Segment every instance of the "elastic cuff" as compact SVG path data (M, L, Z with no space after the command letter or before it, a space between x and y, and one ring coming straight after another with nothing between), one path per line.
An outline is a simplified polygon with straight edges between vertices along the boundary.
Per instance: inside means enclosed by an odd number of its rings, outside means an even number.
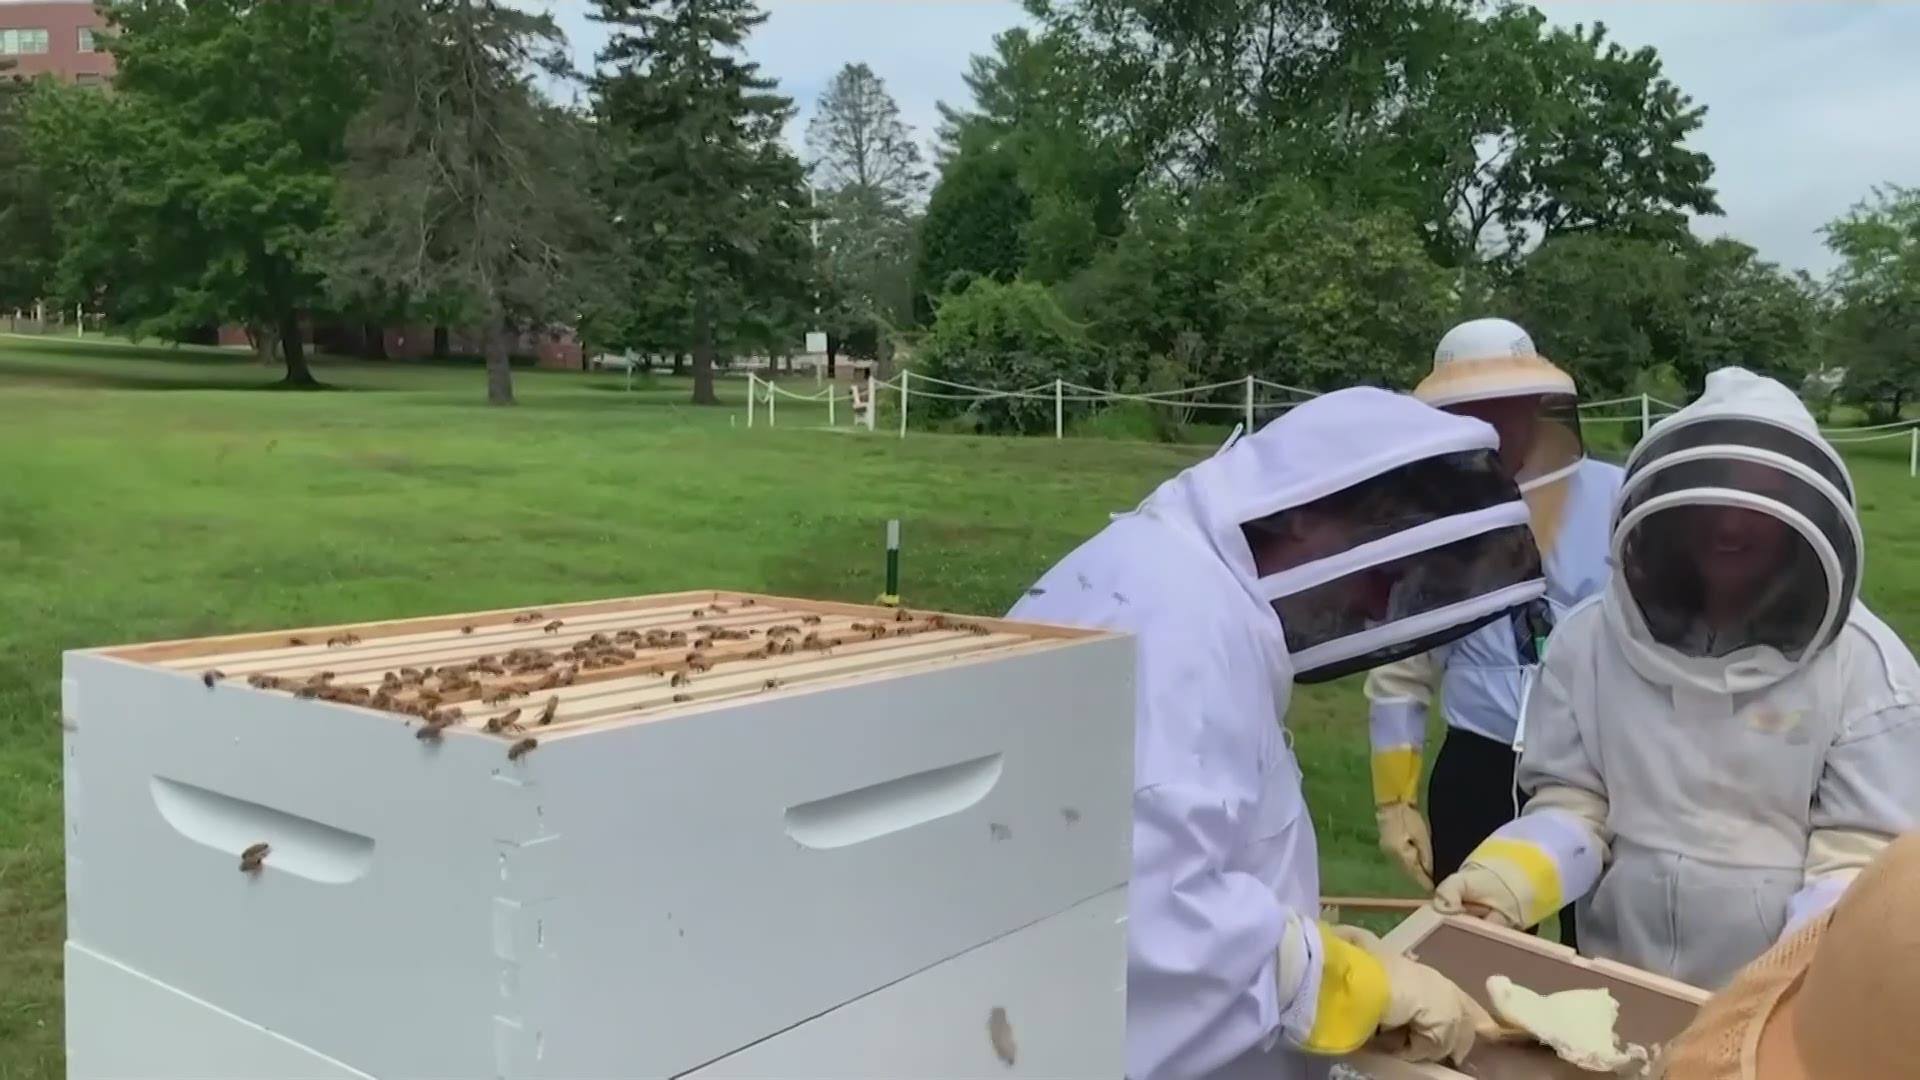
M1849 870L1818 877L1789 898L1786 924L1781 934L1783 938L1795 931L1808 920L1817 916L1832 906L1845 891L1858 872Z
M1303 1050L1320 1055L1344 1055L1359 1049L1378 1029L1391 997L1386 967L1363 948L1334 936L1323 922L1315 925L1324 958L1312 1026L1300 1045Z
M1416 805L1422 763L1420 751L1413 747L1392 747L1375 752L1370 759L1372 786L1376 807L1397 803Z
M1468 857L1468 863L1477 865L1493 873L1503 884L1521 894L1516 897L1524 925L1531 928L1564 907L1560 876L1553 857L1549 852L1528 842L1495 835L1484 842ZM1524 883L1524 889L1516 888L1516 883Z

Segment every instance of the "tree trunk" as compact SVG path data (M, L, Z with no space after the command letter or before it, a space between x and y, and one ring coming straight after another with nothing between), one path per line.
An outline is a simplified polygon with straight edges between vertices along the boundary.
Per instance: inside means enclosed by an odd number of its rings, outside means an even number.
M834 336L830 335L827 340L826 363L826 375L830 380L836 377L836 363L839 343Z
M289 309L281 315L279 322L279 336L286 367L286 374L282 385L301 388L312 388L320 385L308 365L303 346L303 337L297 311Z
M484 352L487 375L487 398L489 405L515 405L510 358L510 335L502 320L490 320L484 342Z
M255 352L256 361L263 366L272 366L276 361L278 334L271 326L263 324L247 326L247 331Z
M696 298L694 306L693 381L692 403L698 405L718 405L719 401L714 389L714 372L715 350L710 305L705 295Z
M450 358L450 335L449 328L444 324L436 322L433 333L433 359L443 361Z
M672 374L675 376L681 376L685 374L686 364L686 354L683 352L675 352L673 358Z
M369 322L364 324L363 332L365 337L365 355L374 359L389 359L384 340L384 325L376 322Z

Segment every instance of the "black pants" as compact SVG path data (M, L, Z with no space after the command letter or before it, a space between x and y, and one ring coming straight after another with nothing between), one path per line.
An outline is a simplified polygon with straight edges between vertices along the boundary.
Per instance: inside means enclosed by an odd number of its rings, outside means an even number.
M1428 788L1426 805L1432 837L1435 882L1455 873L1478 845L1515 816L1513 790L1516 756L1508 745L1450 726L1434 762ZM1578 948L1573 905L1569 905L1559 913L1560 941L1569 947Z

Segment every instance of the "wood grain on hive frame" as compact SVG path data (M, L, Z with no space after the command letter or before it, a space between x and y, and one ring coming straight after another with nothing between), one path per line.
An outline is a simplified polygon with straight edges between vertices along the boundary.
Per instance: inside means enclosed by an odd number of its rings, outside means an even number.
M1382 939L1387 947L1440 971L1486 1006L1488 977L1501 974L1541 994L1598 987L1608 990L1620 1005L1617 1033L1622 1040L1654 1050L1680 1034L1709 995L1696 987L1612 961L1582 957L1564 945L1469 918L1444 916L1425 906L1408 917ZM1353 1066L1377 1080L1591 1080L1596 1074L1573 1067L1539 1045L1482 1040L1458 1069L1444 1065L1409 1063L1371 1052L1354 1056Z
M701 592L79 650L66 654L63 681L68 834L68 1059L70 1076L319 1077L399 1076L1118 1075L1123 1071L1124 889L1129 857L1133 687L1132 642L1124 636L997 620L725 592Z
M447 731L468 730L509 738L536 727L543 736L602 722L663 715L680 707L766 693L1088 636L1058 627L884 608L727 593L703 592L586 603L158 643L100 651L105 655L193 674L206 682L244 681L255 688L375 709Z

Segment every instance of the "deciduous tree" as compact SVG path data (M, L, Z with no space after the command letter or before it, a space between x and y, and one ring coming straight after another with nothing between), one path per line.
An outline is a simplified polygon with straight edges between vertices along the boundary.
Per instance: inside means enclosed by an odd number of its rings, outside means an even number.
M1846 367L1844 395L1869 407L1876 420L1895 420L1908 402L1920 393L1920 188L1882 187L1824 229L1828 246L1841 259L1830 280L1836 308L1831 336L1835 360Z
M364 100L365 59L347 46L349 21L364 10L363 0L195 0L110 0L103 6L116 27L111 47L118 64L111 144L89 140L111 180L97 189L109 201L88 206L86 219L62 237L67 280L90 277L89 285L103 288L114 314L161 336L181 336L197 327L228 320L277 328L291 386L315 385L303 348L302 315L324 295L317 241L332 223L335 171L343 158L346 129Z
M31 307L38 299L48 296L58 251L54 228L53 198L42 165L33 155L27 116L32 99L32 84L14 75L11 61L0 61L0 311Z

